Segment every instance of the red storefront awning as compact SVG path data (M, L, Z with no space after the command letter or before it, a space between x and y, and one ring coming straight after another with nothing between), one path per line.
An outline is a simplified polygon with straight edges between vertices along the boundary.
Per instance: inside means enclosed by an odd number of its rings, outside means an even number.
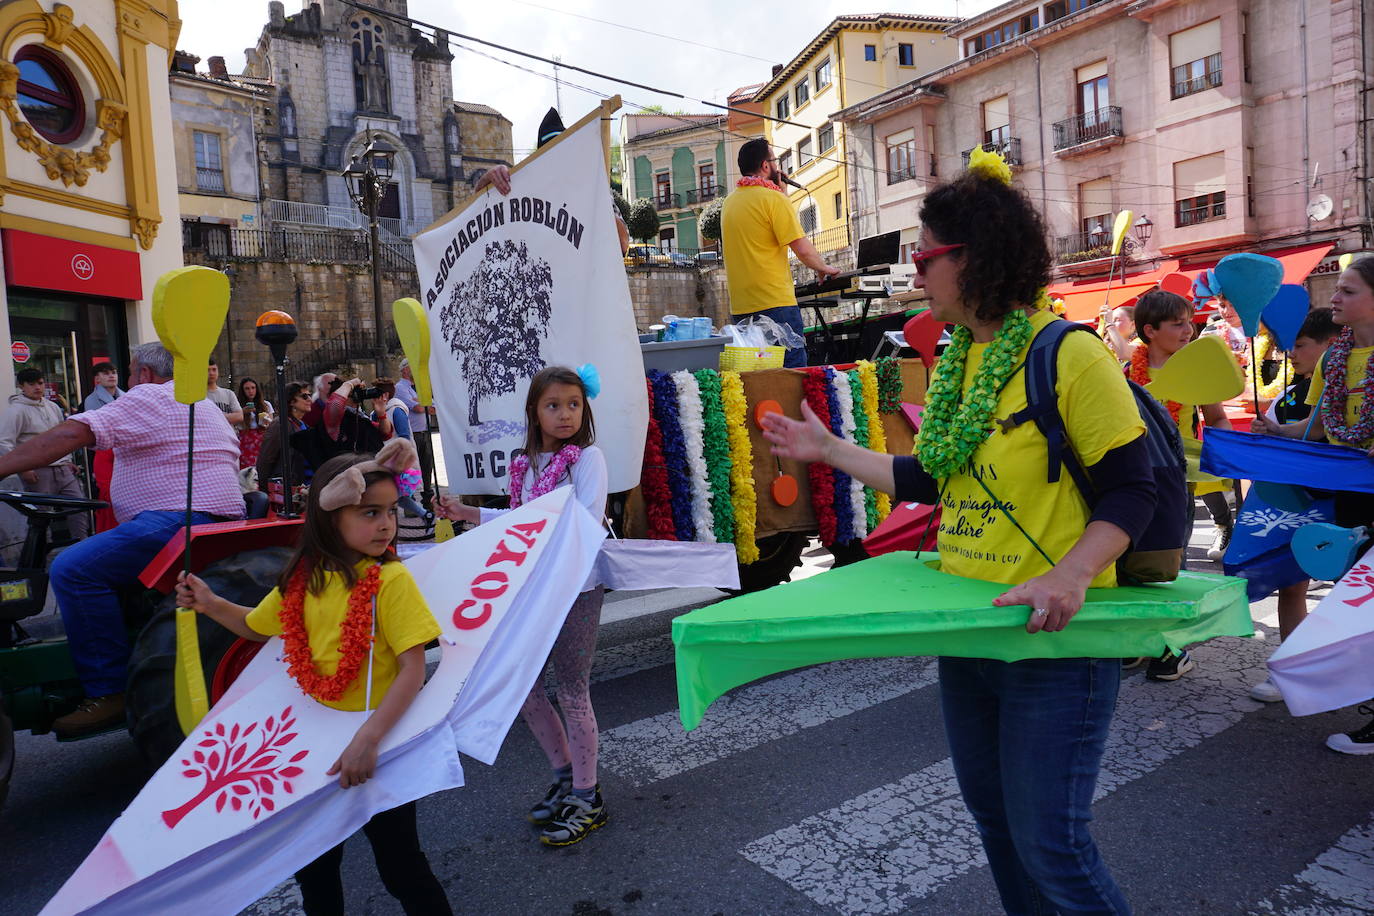
M1113 280L1108 290L1108 280L1098 277L1087 280L1060 282L1049 286L1049 294L1064 299L1068 318L1079 321L1093 321L1105 302L1116 307L1146 292L1169 273L1181 273L1191 280L1206 270L1215 267L1220 257L1180 266L1179 260L1163 261L1157 269L1127 275ZM1301 284L1335 245L1331 241L1262 252L1283 262L1285 284Z
M125 300L141 300L143 296L139 256L136 252L56 238L7 228L2 232L5 283L12 286L79 293Z

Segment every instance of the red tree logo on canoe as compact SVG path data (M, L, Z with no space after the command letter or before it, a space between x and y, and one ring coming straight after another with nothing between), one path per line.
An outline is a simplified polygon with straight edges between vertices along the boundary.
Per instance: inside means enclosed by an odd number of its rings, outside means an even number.
M216 814L228 807L239 812L246 805L254 820L276 808L274 796L278 787L287 795L293 792L292 780L304 772L297 764L308 755L309 750L302 750L285 759L287 747L298 736L292 729L296 721L289 706L277 717L268 717L261 727L255 722L242 729L237 723L227 730L223 722L206 729L189 757L181 760L183 776L189 779L204 778L204 785L196 795L178 808L162 812L162 818L170 829L197 807L214 796Z
M1341 580L1341 584L1347 584L1353 587L1368 589L1367 593L1354 598L1347 599L1343 602L1354 607L1359 607L1363 605L1374 597L1374 567L1364 564L1360 564L1351 569L1349 573Z

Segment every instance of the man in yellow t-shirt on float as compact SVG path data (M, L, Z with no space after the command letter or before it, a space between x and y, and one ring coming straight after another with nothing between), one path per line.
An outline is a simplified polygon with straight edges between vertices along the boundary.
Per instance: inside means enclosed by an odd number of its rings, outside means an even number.
M797 215L781 187L782 175L777 159L764 138L756 138L741 145L737 159L742 177L726 199L721 212L721 239L732 316L738 320L762 314L792 328L799 335L804 335L804 324L796 300L788 259L788 248L821 279L838 274L840 268L828 266L802 231ZM783 361L786 367L806 366L806 348L789 348Z

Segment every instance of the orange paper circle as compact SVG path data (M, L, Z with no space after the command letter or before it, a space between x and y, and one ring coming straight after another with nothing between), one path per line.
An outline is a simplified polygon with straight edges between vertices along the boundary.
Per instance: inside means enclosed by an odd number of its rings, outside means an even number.
M798 485L796 479L789 475L783 474L772 481L771 492L775 502L784 507L790 506L796 501L798 494Z
M754 415L756 424L762 429L763 423L763 419L767 414L774 413L782 414L783 410L779 402L775 400L768 399L758 402L756 405Z

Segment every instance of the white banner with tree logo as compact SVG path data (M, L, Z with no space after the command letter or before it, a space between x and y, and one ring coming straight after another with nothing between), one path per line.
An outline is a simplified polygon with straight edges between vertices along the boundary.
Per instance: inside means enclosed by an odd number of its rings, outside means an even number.
M524 446L524 403L529 381L544 366L594 364L601 378L601 393L593 403L597 443L606 455L611 492L628 490L638 484L647 424L647 401L641 353L614 218L598 109L513 170L511 193L503 196L491 188L414 239L415 257L433 343L429 367L440 424L450 490L463 494L505 494L510 460Z

